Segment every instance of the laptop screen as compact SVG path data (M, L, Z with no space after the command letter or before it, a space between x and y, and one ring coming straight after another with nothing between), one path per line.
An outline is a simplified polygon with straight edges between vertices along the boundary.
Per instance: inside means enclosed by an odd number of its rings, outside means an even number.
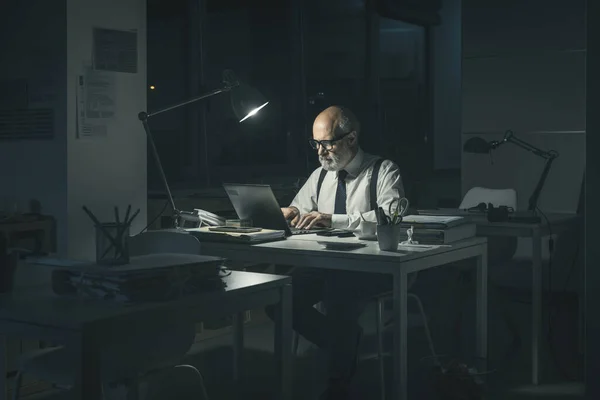
M251 220L254 227L277 230L284 230L288 236L292 233L287 222L283 216L281 209L269 185L237 184L224 184L223 186L239 218L246 220Z

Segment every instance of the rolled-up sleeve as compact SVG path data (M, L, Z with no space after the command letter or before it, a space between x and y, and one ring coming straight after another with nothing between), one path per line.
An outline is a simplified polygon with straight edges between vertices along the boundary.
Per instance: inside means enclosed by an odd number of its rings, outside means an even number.
M322 168L317 168L310 176L303 186L300 189L291 203L289 207L294 207L298 209L301 214L309 213L318 209L316 196L318 181L319 176Z

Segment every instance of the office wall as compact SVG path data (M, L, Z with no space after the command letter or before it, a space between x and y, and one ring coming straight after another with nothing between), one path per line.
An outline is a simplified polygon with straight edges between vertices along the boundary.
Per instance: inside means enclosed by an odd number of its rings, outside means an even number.
M586 49L584 0L531 0L526 2L493 0L482 2L475 0L463 0L462 16L463 26L462 93L462 142L476 135L488 140L500 140L507 129L511 129L519 138L544 150L556 150L561 154L552 167L538 205L543 212L576 212L585 166L585 71ZM461 170L461 188L463 196L471 187L480 186L492 188L516 188L518 196L518 208L524 210L544 167L544 160L510 143L493 152L493 156L462 153ZM553 259L557 276L568 271L569 260L576 251L577 234L559 239ZM520 239L516 257L530 257L531 247L529 239ZM549 258L549 248L546 242L543 247L544 258Z
M23 110L48 109L52 111L51 138L41 139L1 140L0 148L0 207L26 212L31 198L41 202L43 213L56 217L58 251L64 255L87 258L94 255L94 231L91 223L81 210L82 205L87 205L102 219L112 219L112 206L117 205L124 209L129 204L142 210L131 230L135 233L146 224L146 139L135 115L146 107L145 34L145 0L111 1L89 0L41 0L19 1L10 0L0 4L0 89L2 96L0 103L0 119L14 119L14 115L23 115ZM92 27L100 27L125 30L134 29L138 31L138 70L136 74L114 73L115 83L116 115L107 125L107 136L77 139L77 77L83 73L83 67L92 63ZM40 122L23 117L22 121L33 124ZM36 133L40 129L32 128L29 133Z
M431 42L432 49L431 70L433 109L434 166L435 170L459 169L461 165L461 150L460 146L461 128L461 53L462 42L461 37L462 33L461 24L461 5L463 0L444 0L440 12L442 23L432 29Z
M551 171L539 205L543 211L576 211L585 162L585 3L581 0L532 0L528 2L492 0L484 2L476 0L463 0L462 18L463 22L462 98L463 142L474 135L490 140L501 138L504 131L510 128L522 139L546 150L554 149L561 154ZM543 160L515 146L508 144L493 154L493 163L487 155L462 154L462 194L475 185L496 188L515 187L519 196L519 208L526 208L528 198L543 168Z
M65 72L67 79L67 120L68 188L67 192L68 232L68 254L73 257L88 257L94 254L95 248L93 225L83 213L81 207L86 204L102 221L114 221L113 209L116 205L124 212L129 203L135 209L140 208L140 213L132 227L132 233L136 233L146 225L147 167L145 134L137 117L138 112L146 110L146 1L140 0L67 0L67 67ZM113 120L107 122L107 136L77 138L77 118L75 105L77 101L77 78L82 72L83 67L92 63L92 35L94 27L137 32L137 73L114 72L115 91L114 96L116 113Z
M67 105L65 87L66 21L65 0L8 0L0 2L0 114L6 116L38 109L50 109L53 117L52 131L53 139L0 140L0 208L27 212L30 199L36 199L41 202L43 214L54 216L59 222L67 219L66 182L67 161L66 144L66 121ZM66 251L66 224L58 223L59 248ZM24 117L23 121L34 124L35 120Z

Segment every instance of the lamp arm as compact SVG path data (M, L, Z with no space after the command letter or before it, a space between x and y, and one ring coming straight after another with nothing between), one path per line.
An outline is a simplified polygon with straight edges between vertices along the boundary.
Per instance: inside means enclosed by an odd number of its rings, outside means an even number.
M235 84L231 85L225 85L225 86L200 95L190 99L170 106L156 111L151 113L146 113L146 119L165 112L199 101L213 96L221 93L230 91L240 84L236 82ZM141 116L139 120L142 120Z
M506 135L504 141L511 143L540 157L547 159L551 159L558 157L558 153L554 151L545 151L538 148L520 139L515 136L511 133Z
M544 168L540 177L532 194L529 199L528 207L528 211L534 212L537 207L537 204L547 177L553 162L557 158L554 156L550 156L546 161Z
M540 195L554 160L559 156L559 153L553 150L548 151L544 151L516 137L511 130L506 132L503 142L509 142L538 156L546 160L545 166L533 192L529 199L528 206L528 211L535 212Z
M182 102L175 104L152 113L140 112L137 117L141 121L149 143L155 163L158 169L160 177L173 212L173 227L177 228L179 224L180 211L177 208L167 179L148 123L148 118L207 98L225 92L227 92L239 85L238 81L230 84L226 83L224 87L217 89L211 91Z

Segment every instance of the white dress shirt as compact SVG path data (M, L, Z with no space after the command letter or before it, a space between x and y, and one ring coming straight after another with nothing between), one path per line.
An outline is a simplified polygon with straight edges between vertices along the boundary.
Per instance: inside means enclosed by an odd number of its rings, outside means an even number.
M322 167L316 169L296 195L290 206L298 209L301 215L314 211L327 214L332 214L332 227L338 229L347 229L352 230L358 228L361 220L361 212L365 220L376 222L375 212L370 209L370 182L374 165L379 157L365 153L360 148L356 155L345 168L348 173L346 180L346 206L347 214L334 214L335 200L338 182L338 176L337 171L329 171L324 178L317 203L317 186ZM395 199L404 197L404 190L398 166L389 160L384 160L380 168L377 184L377 203L387 214L389 204Z

